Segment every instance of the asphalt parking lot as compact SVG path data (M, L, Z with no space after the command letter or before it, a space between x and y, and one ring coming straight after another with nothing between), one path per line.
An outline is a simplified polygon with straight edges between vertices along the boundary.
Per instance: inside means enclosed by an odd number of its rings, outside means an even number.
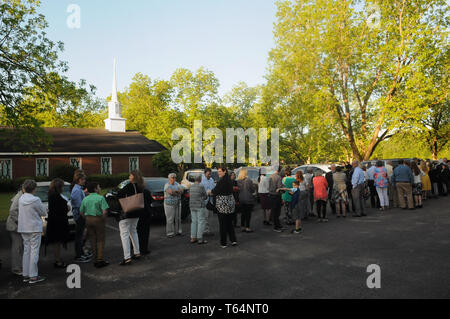
M4 226L0 224L0 257L3 261L3 267L0 271L0 298L150 298L163 299L180 298L185 299L242 298L263 299L268 298L285 299L310 298L450 298L450 197L435 200L428 200L423 209L414 211L391 210L383 214L370 208L368 217L340 219L330 216L330 223L320 225L314 220L304 223L304 235L295 235L288 232L280 234L273 232L271 228L262 225L262 214L259 208L254 212L252 225L256 233L246 234L237 231L239 246L221 249L218 242L218 224L216 215L211 220L216 236L209 238L209 245L202 246L189 244L189 223L182 225L186 236L168 239L164 236L165 228L162 224L153 225L151 232L151 254L131 266L123 267L118 265L122 257L122 252L117 223L109 219L105 256L112 264L104 269L97 269L91 264L81 265L82 273L81 289L68 289L66 285L67 274L63 271L54 269L51 250L46 256L41 255L39 271L49 279L34 286L26 285L9 273L9 241ZM366 284L367 268L371 263L381 266L381 289L369 289ZM73 256L73 244L69 244L69 251L63 251L67 263Z

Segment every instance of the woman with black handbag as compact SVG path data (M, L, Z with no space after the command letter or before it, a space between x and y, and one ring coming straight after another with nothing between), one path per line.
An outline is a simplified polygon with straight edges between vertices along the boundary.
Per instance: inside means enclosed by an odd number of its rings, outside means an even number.
M138 259L141 257L137 227L139 219L145 213L145 208L125 212L123 210L121 213L119 225L120 233L124 255L124 258L120 265L128 265L131 263L132 259L130 243L130 238L134 252L133 259ZM138 194L143 194L144 190L144 182L141 172L136 170L131 172L129 178L130 183L120 190L117 196L119 200L137 195ZM142 203L142 207L144 207L144 203Z
M228 173L228 169L224 167L218 169L219 180L215 188L210 192L215 198L215 210L218 214L220 229L220 236L221 244L222 248L227 248L227 236L228 236L233 246L237 246L237 242L233 225L233 215L235 211L235 200L233 194L233 184Z

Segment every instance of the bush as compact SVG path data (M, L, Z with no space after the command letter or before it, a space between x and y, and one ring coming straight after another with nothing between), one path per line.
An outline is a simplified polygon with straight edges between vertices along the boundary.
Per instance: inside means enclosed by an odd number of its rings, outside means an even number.
M172 153L168 150L161 152L153 156L152 161L152 162L154 166L162 175L163 176L168 176L168 174L178 172L178 168L176 164L172 161L171 154Z
M12 180L10 179L0 179L0 192L14 192L14 185Z
M49 177L20 177L22 178L18 178L13 181L13 191L18 191L21 186L25 181L29 179L38 182L46 182L51 181L51 178Z
M70 165L65 164L57 166L51 170L51 179L58 178L60 178L67 182L71 183L73 180L73 178L76 168Z

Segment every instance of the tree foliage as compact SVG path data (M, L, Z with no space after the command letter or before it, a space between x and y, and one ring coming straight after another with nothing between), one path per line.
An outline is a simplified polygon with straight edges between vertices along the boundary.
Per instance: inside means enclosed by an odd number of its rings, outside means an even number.
M304 107L315 111L309 112L308 127L312 126L329 116L332 125L338 125L340 129L337 133L345 138L354 158L361 160L369 159L380 142L398 132L404 126L404 118L401 112L396 112L400 106L413 113L418 107L418 100L405 101L402 97L409 96L415 89L409 84L424 75L426 62L437 52L441 51L446 44L448 22L445 17L446 3L441 0L393 0L356 1L352 0L299 0L293 1L278 1L278 21L275 28L276 46L270 54L271 72L269 80L274 82L283 97L294 103L298 99L307 103ZM374 25L370 8L374 6L379 9L380 18L379 23Z
M0 0L0 126L9 128L0 130L0 140L5 144L10 143L15 147L33 152L45 145L49 146L51 140L41 127L100 127L105 116L105 109L101 102L95 97L95 89L92 85L88 87L83 79L78 84L70 81L63 75L68 69L67 63L59 60L58 55L65 49L62 42L54 42L47 38L45 30L48 26L44 16L37 13L40 1L34 0Z
M42 131L38 129L41 123L34 115L43 111L42 107L36 108L35 104L26 103L33 93L33 87L37 87L42 92L51 91L51 84L48 80L48 74L54 72L63 72L67 70L67 64L58 60L58 54L64 49L61 42L56 43L48 39L44 30L47 26L44 16L35 12L39 2L35 0L17 0L9 1L1 0L0 5L0 97L1 125L16 128L16 132L11 134L11 130L2 131L2 137L7 141L14 137L20 136L22 140L27 140L31 150L33 144L48 142Z

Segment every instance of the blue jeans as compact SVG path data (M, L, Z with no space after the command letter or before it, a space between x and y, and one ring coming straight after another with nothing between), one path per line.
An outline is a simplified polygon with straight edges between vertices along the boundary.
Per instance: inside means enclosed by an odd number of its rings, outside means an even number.
M191 209L191 220L192 218L191 227L191 238L199 240L203 240L203 235L205 228L206 221L206 217L205 212L207 211L203 208L198 208L196 209Z

